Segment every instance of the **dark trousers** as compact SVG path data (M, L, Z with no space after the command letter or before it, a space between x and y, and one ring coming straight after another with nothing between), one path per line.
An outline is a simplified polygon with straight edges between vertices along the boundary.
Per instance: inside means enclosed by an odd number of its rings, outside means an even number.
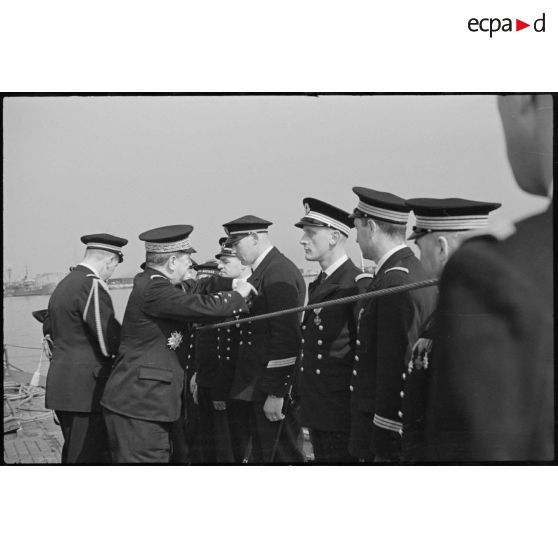
M349 440L349 432L328 431L313 429L309 429L310 437L312 443L314 454L316 464L325 463L353 463L358 460L350 454L348 450Z
M107 428L110 450L113 463L170 463L172 445L171 438L173 423L148 421L128 417L111 412L104 409L103 414Z
M242 401L226 401L226 410L216 410L213 405L213 400L211 395L212 389L206 387L198 386L199 429L199 442L203 463L242 463L247 457L249 441L249 420L250 405Z
M374 462L374 455L371 450L373 426L373 414L361 411L357 409L352 404L351 413L351 427L349 445L349 451L352 456L363 462Z
M91 413L60 411L54 411L60 424L64 441L61 460L63 464L105 464L110 463L110 457L106 429L101 413Z
M266 417L263 411L264 401L252 402L250 422L251 426L252 449L250 463L304 463L304 457L299 448L299 438L301 430L296 407L287 409L286 416L282 421L271 422Z

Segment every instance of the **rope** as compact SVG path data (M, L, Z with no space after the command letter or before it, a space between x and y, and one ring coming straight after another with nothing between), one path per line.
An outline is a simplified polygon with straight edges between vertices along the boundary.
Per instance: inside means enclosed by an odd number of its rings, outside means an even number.
M412 283L353 295L346 297L336 299L277 311L265 314L228 321L220 323L196 327L197 331L204 331L228 327L248 322L249 323L256 321L274 318L289 314L302 312L319 308L324 308L332 306L352 303L361 300L365 300L409 291L429 287L435 286L439 283L437 279L431 279Z

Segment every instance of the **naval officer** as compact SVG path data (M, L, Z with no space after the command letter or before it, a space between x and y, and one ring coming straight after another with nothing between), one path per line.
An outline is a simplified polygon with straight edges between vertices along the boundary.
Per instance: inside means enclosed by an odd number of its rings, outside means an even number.
M303 456L297 445L300 429L297 416L293 409L286 410L289 402L285 400L290 391L296 359L299 351L301 337L299 316L296 312L272 319L239 324L240 338L236 369L231 394L232 398L251 402L250 432L252 441L252 452L251 461L259 463L279 462L284 463L303 462ZM234 248L240 261L251 268L250 283L254 285L258 292L252 302L249 315L254 316L304 305L306 285L298 268L271 243L268 233L271 222L252 215L247 215L224 224L224 228L229 236L228 244Z
M123 259L121 248L128 243L126 239L103 233L82 236L81 240L86 246L84 259L59 283L50 298L48 308L48 318L44 323L43 333L52 342L52 356L47 377L45 407L55 410L64 438L61 463L109 463L108 441L99 403L120 341L120 325L114 316L113 304L106 282Z
M191 264L190 254L194 251L188 237L194 228L189 225L176 225L153 229L141 234L139 238L145 242L146 256L146 269L135 277L133 289L127 305L123 322L120 349L102 400L113 462L122 463L168 463L171 455L171 433L173 425L181 416L188 337L188 322L221 319L248 311L245 298L251 291L250 286L244 283L237 286L238 292L227 292L233 281L219 278L214 282L195 283L187 293L180 286ZM200 291L214 294L196 294Z
M433 310L435 299L434 289L428 288L365 300L359 304L357 345L351 387L352 394L351 409L352 414L350 448L351 454L363 461L394 461L400 459L401 447L402 423L397 413L400 409L400 401L404 396L402 377L406 370L413 345L417 339L421 326ZM356 186L353 191L359 198L358 205L353 214L357 235L357 241L365 258L374 260L377 264L375 275L368 290L377 290L404 285L426 279L426 274L422 265L405 242L406 225L410 210L403 199L393 194Z
M416 223L408 240L414 240L420 251L420 259L429 278L438 278L448 260L466 238L483 233L487 230L489 213L500 207L500 203L491 203L455 198L444 199L414 198L406 201L407 206L412 210L416 218ZM398 415L403 424L402 453L404 461L422 461L424 427L424 418L427 406L426 398L429 380L432 373L433 350L432 337L436 311L427 320L414 347L404 378L404 395Z
M433 461L547 461L555 458L554 347L553 205L550 200L547 209L516 224L515 230L505 238L478 237L464 243L447 264L442 274L435 332L433 369L429 385L425 432L426 459ZM498 101L511 168L519 186L528 193L551 198L553 175L553 99L551 95L512 95L499 96Z
M355 461L348 451L350 424L350 378L352 373L356 336L356 321L353 303L305 312L302 321L302 345L297 373L298 394L300 401L301 425L308 426L316 463L343 463ZM319 262L321 271L316 280L308 285L308 305L353 295L358 292L356 281L361 272L347 256L345 245L354 222L345 211L315 198L304 198L305 215L294 225L304 230L300 243L304 250L306 260Z
M230 395L237 365L240 339L240 328L232 327L227 327L220 330L217 339L217 347L220 379L221 377L220 391L224 400L219 403L226 409L233 461L238 464L248 460L249 444L250 402L234 399ZM219 272L222 277L239 278L248 278L250 274L250 268L242 263L238 257L234 248L226 244L227 237L220 239L221 251L215 256L218 261Z

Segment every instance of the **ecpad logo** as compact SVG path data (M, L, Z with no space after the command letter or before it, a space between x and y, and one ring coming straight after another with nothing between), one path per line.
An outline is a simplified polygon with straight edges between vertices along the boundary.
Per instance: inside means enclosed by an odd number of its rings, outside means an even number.
M468 22L468 29L472 32L488 32L491 39L495 32L507 32L520 31L531 26L532 25L519 19L515 18L515 30L513 27L512 18L480 18L482 19L472 18ZM535 32L545 32L545 13L543 13L541 17L535 20L532 27Z

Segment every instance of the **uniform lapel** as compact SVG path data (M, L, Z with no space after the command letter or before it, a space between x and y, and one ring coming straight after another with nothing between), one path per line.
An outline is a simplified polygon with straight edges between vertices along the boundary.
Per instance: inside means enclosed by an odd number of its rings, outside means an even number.
M343 274L350 260L346 260L331 276L328 277L313 289L309 294L308 304L312 304L321 302L328 298L338 290L339 286L339 281ZM310 315L314 313L313 311L306 311L303 318L303 323L305 323Z
M278 252L277 248L273 247L269 253L265 256L263 260L252 274L247 280L259 291L259 287L263 276L266 269L269 265Z

